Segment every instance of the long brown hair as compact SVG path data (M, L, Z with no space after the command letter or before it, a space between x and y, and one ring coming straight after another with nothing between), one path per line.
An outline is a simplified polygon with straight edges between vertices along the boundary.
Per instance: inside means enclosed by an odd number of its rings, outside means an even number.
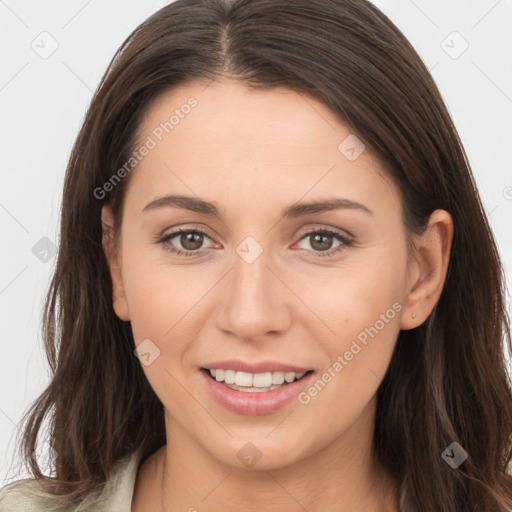
M504 282L499 255L463 147L433 79L410 43L387 17L366 0L178 0L157 11L128 37L112 60L94 96L72 152L65 176L58 258L44 310L43 335L53 379L26 414L21 450L29 471L54 495L76 502L103 486L117 461L139 449L144 460L166 442L163 407L150 386L135 355L131 325L118 319L113 310L111 281L102 245L101 206L108 201L113 207L117 234L121 223L124 194L131 175L127 175L99 200L97 191L123 166L134 150L137 131L148 104L162 92L184 82L229 76L252 88L271 89L280 86L309 94L323 102L373 150L401 191L405 224L410 233L421 233L434 209L448 210L454 221L452 253L443 293L428 320L416 329L400 332L390 366L379 389L374 440L374 452L399 481L401 512L505 511L512 507L512 477L506 473L511 457L512 391L503 353L512 349L504 298ZM51 444L57 453L54 479L45 479L33 454L41 427L48 416ZM470 455L456 470L449 466L440 454L455 441Z

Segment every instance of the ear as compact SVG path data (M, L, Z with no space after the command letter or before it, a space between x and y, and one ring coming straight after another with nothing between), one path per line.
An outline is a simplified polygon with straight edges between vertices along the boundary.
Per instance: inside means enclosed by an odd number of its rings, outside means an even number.
M120 263L120 258L116 249L114 241L114 218L110 204L105 204L102 208L101 216L102 224L102 243L109 268L112 281L113 306L115 312L120 319L128 322L130 318L122 280L121 268Z
M423 323L431 313L439 299L445 282L448 266L453 236L453 222L449 213L443 210L435 210L430 217L428 225L424 233L415 237L415 249L409 260L407 287L407 293L401 318L400 329L405 330L415 328Z

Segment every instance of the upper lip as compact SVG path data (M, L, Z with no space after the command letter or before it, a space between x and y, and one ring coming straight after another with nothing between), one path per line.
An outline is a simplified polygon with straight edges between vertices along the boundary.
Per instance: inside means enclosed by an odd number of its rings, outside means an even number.
M228 369L256 374L270 372L277 372L279 371L300 373L309 371L312 368L306 368L276 361L265 361L253 362L243 361L239 359L231 359L229 360L217 361L205 364L203 368L210 369L221 369L228 370Z

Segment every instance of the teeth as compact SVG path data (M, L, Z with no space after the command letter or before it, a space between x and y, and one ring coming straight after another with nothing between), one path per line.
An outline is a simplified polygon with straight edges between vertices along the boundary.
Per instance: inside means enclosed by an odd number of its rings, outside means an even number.
M284 375L284 377L285 381L289 383L292 382L295 378L295 373L293 372L286 372Z
M236 372L233 370L225 370L224 381L227 384L235 384Z
M236 372L235 377L235 384L238 386L243 386L250 387L252 386L253 378L253 374L244 372Z
M257 374L232 370L216 369L210 369L210 374L216 381L225 383L234 389L241 387L250 388L257 388L264 390L274 389L285 382L290 383L303 377L306 372L297 373L293 372L269 372Z
M285 379L285 373L283 372L273 372L272 375L272 384L275 385L279 385L284 383Z
M270 391L277 388L282 387L279 385L273 385L269 387L260 388L252 387L246 387L238 386L235 384L226 384L226 386L234 390L246 392L251 393L256 393Z

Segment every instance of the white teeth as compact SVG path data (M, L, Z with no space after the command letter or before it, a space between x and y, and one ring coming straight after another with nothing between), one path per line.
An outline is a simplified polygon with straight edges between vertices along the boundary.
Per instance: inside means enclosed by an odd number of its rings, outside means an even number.
M271 372L265 372L267 373L255 374L254 375L252 379L252 383L253 387L262 388L266 387L270 387L272 385L273 381Z
M236 372L233 370L225 370L224 381L227 384L235 384L235 382Z
M295 378L295 373L293 372L285 372L284 377L286 382L291 383Z
M250 388L258 388L262 390L274 389L285 382L290 383L303 377L306 372L294 373L296 372L268 372L256 374L245 372L231 370L217 369L210 369L210 374L216 381L225 383L234 389L241 387Z
M240 372L236 372L235 379L235 384L238 386L244 386L248 387L252 386L253 374L239 371Z
M238 386L235 384L224 384L228 387L234 390L241 391L249 393L254 393L265 392L282 387L278 385L273 385L269 387L260 388L252 387L248 387Z
M283 372L273 372L272 375L272 384L275 385L279 385L284 383L285 379L285 373Z

